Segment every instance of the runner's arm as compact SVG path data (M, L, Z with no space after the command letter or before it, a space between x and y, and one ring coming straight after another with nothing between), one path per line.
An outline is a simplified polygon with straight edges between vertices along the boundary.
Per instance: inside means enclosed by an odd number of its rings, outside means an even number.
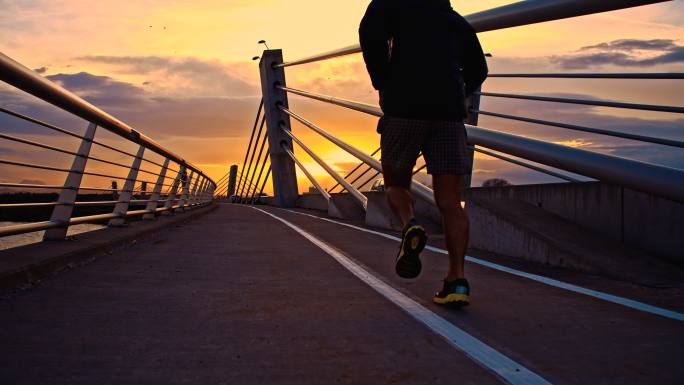
M471 30L464 42L465 45L464 50L465 54L463 60L463 74L466 91L466 96L469 96L478 89L487 77L488 69L485 57L480 43L475 31L471 29Z
M391 34L389 26L389 7L387 0L373 0L370 4L361 22L359 29L359 37L365 63L373 85L376 90L382 91L384 87L384 80L388 71L389 59L389 46L388 42L391 38Z

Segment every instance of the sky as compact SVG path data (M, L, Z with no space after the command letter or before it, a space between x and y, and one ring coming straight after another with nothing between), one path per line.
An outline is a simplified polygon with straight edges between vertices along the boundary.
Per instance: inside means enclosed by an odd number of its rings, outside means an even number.
M233 0L213 1L141 0L136 2L67 0L0 0L0 51L124 121L195 164L217 180L226 173L230 164L241 164L260 98L258 64L251 57L261 55L260 39L265 39L270 47L283 49L286 61L356 44L358 25L369 0ZM484 50L494 55L489 60L490 72L684 72L684 0L679 0L624 10L479 34ZM480 109L608 129L684 140L684 120L681 115L485 98ZM484 84L483 91L563 96L683 106L682 81L491 79ZM560 129L481 116L480 126L571 146L684 169L682 150ZM371 86L360 55L350 56L286 69L288 86L377 105L377 97ZM293 96L289 97L292 109L339 137L370 153L378 146L377 118ZM82 133L87 124L9 86L0 83L0 105ZM473 185L490 178L504 178L515 184L553 182L557 179L478 154L474 167ZM293 132L341 173L353 168L355 159L301 125L293 123ZM76 150L79 143L0 114L0 132ZM0 158L16 160L43 159L47 163L69 167L70 157L0 141ZM59 175L1 165L0 181L62 184ZM453 8L464 15L511 3L497 0L452 1ZM294 151L325 187L333 186L333 180L300 149ZM135 148L101 129L97 135L133 152ZM125 157L101 151L96 153L114 161L129 162ZM90 163L95 170L122 172L114 167ZM300 191L311 186L300 172ZM107 180L93 178L90 184L109 185Z

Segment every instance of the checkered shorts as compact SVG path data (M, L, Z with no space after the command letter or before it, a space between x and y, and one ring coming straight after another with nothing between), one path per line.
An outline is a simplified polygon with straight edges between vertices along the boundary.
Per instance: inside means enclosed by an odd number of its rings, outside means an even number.
M381 134L381 161L384 169L390 168L401 174L412 171L420 152L422 153L427 165L427 173L435 175L463 175L472 173L472 156L467 147L467 136L464 124L460 121L437 121L417 120L385 116L379 119L377 131Z

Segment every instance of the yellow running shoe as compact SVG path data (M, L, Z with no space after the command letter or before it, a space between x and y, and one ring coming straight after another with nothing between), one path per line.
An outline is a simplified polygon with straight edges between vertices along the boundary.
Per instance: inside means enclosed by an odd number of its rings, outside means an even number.
M433 302L443 305L448 305L458 307L464 306L469 304L469 294L470 290L468 281L465 279L458 279L458 280L451 282L444 281L444 285L441 291L436 293L433 299Z

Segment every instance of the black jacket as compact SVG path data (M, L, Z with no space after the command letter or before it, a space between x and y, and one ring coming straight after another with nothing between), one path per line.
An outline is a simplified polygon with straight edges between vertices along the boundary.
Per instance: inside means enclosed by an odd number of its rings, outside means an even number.
M420 120L459 120L465 117L465 97L475 91L486 78L488 70L482 49L474 30L466 20L451 8L449 0L372 0L361 22L359 34L364 59L374 87L383 94L383 110L386 115Z

